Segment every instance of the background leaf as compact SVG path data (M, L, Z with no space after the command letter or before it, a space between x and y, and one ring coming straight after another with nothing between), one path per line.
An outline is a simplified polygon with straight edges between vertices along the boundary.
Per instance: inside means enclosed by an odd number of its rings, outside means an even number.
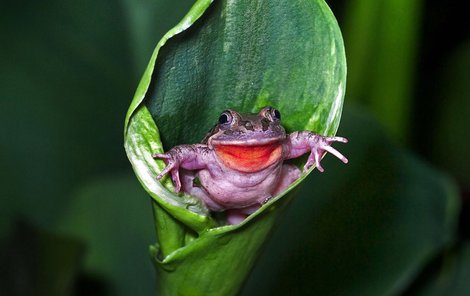
M399 295L436 254L456 238L457 217L459 205L455 184L443 175L394 146L372 119L351 106L345 111L339 132L353 139L343 150L351 158L346 169L329 155L324 160L328 170L323 174L313 174L300 187L299 193L277 228L248 281L243 294L256 295Z
M129 175L103 177L84 184L74 194L74 202L70 204L60 221L58 232L67 234L87 243L86 259L83 265L83 273L88 275L97 281L102 280L106 290L112 295L150 295L154 293L154 272L148 254L148 245L153 242L154 231L152 225L152 218L150 202L142 202L149 199L133 176Z
M0 47L0 87L1 91L0 106L2 131L0 137L0 178L4 183L0 200L1 221L17 214L25 216L37 226L54 229L59 215L67 205L69 193L81 182L101 173L124 170L128 168L122 146L122 116L137 79L133 77L125 30L119 6L109 5L109 1L97 3L87 0L78 3L49 0L41 3L29 1L2 3L0 11L0 33L5 40ZM0 230L8 223L0 223Z
M69 237L62 237L37 228L24 221L20 221L15 224L14 232L11 233L8 238L0 240L0 281L0 290L3 295L39 295L58 296L71 295L74 290L75 280L80 269L84 251L84 245Z
M457 179L463 184L467 184L463 189L470 193L470 158L466 156L470 150L470 139L459 131L461 127L468 127L470 124L470 99L469 71L470 67L470 42L456 50L446 63L446 68L443 74L442 82L439 86L439 94L446 98L446 102L440 106L437 121L438 128L433 138L433 157L436 163L448 170L453 171Z
M393 135L394 139L403 142L408 141L411 120L410 115L412 107L413 85L417 60L417 51L419 42L420 22L423 4L421 0L385 0L381 1L369 0L353 0L345 2L345 15L344 26L345 41L348 52L348 57L350 73L348 83L348 96L353 100L363 102L377 118L380 123Z
M447 252L435 262L429 270L427 274L423 275L410 290L406 295L427 296L460 296L467 295L469 291L468 286L468 279L470 276L470 243L467 241L450 252Z

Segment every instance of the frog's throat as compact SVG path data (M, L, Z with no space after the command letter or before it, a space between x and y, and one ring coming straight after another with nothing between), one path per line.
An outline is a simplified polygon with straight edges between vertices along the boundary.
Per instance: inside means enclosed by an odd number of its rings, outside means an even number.
M226 167L243 172L256 172L262 170L279 161L282 156L282 145L279 143L269 143L271 144L257 145L231 145L223 144L215 145L214 149L218 158Z

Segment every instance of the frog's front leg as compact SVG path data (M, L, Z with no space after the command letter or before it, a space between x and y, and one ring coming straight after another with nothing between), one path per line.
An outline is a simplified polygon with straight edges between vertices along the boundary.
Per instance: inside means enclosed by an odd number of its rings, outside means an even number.
M181 182L179 174L179 169L182 168L188 170L199 170L205 168L207 164L212 156L211 150L206 145L200 144L195 144L193 145L180 145L173 148L167 152L160 154L158 153L151 155L155 158L163 159L167 165L163 171L157 176L157 180L159 180L165 175L170 172L177 193L181 190Z
M324 170L320 163L321 158L325 152L329 152L341 160L342 162L347 163L348 159L330 145L334 142L338 142L347 143L348 141L346 138L333 136L334 137L327 137L308 131L301 131L289 134L286 145L286 159L296 158L310 151L310 154L304 168L304 172L307 171L314 163L320 172L323 172Z

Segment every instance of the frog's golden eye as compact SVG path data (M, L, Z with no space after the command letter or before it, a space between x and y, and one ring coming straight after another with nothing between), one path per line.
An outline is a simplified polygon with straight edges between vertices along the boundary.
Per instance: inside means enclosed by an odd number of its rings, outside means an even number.
M226 124L231 122L232 120L232 115L228 112L226 111L222 113L219 118L219 124Z

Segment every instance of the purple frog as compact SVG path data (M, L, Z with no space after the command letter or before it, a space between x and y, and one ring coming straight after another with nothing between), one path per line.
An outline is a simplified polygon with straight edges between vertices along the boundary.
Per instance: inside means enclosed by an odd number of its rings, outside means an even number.
M297 131L287 135L281 123L281 115L279 111L269 106L264 108L258 113L240 113L233 110L226 110L219 116L219 121L203 140L201 144L179 145L162 154L153 154L154 158L163 159L167 165L163 171L157 176L158 180L170 172L177 192L183 191L189 194L200 198L211 211L226 211L228 224L237 224L255 211L272 197L280 193L302 175L300 169L292 164L284 164L284 160L296 158L308 152L311 152L303 169L305 173L314 163L320 172L324 171L320 163L323 154L329 152L346 164L348 159L331 146L331 142L340 142L347 143L347 139L342 137L325 137L309 131ZM195 178L199 178L199 182L194 182Z

